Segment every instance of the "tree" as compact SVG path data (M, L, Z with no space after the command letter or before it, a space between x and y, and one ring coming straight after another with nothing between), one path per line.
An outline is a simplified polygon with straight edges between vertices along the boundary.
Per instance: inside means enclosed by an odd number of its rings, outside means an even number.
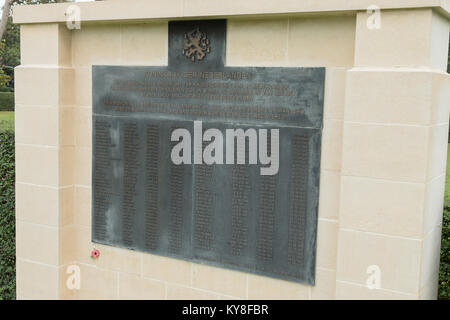
M4 5L2 14L2 18L0 22L0 39L2 39L4 34L10 13L12 4L13 4L14 0L5 0L5 5Z
M12 23L12 18L10 15L12 6L16 5L37 4L60 2L65 2L61 0L5 0L5 3L2 14L2 18L0 22L0 88L2 88L6 85L11 85L11 81L14 77L14 68L20 64L20 26L16 25Z
M3 37L1 41L2 45L0 48L0 63L4 65L5 72L9 75L13 72L13 68L20 64L20 26L12 23L12 19L13 18L9 17Z
M5 44L5 40L1 40L0 43L0 88L2 88L6 87L11 79L11 76L5 71L6 67L4 64L2 57L4 54L6 45Z
M53 3L58 2L65 2L62 0L5 0L5 3L3 8L2 17L0 23L0 39L3 39L3 36L6 29L11 11L11 7L14 5L35 4Z

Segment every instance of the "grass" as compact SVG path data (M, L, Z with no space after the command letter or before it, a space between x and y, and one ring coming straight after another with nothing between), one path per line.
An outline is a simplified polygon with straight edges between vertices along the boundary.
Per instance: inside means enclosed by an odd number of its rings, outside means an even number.
M8 111L1 111L0 114L0 132L8 130L14 130L14 112Z
M450 207L450 144L449 144L447 152L447 160L446 177L445 194L444 203L444 207Z

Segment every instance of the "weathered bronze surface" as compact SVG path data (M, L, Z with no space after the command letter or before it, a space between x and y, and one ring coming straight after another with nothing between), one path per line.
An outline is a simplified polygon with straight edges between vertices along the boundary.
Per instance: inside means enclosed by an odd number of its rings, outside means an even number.
M93 66L93 169L92 240L96 242L285 279L313 284L314 278L320 161L320 148L323 110L324 68L290 68L224 67L226 23L223 19L210 21L185 21L169 23L169 66L162 67ZM213 127L224 133L226 129L279 129L280 153L278 175L261 175L261 164L186 164L176 165L171 160L171 151L176 142L171 142L171 133L178 128L187 128L194 137L193 122L203 120L203 131Z

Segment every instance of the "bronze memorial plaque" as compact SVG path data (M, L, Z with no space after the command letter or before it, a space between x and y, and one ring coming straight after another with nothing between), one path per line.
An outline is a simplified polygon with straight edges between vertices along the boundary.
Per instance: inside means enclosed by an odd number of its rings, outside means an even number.
M237 67L225 66L226 20L169 21L169 39L168 66L93 66L93 104L92 241L99 243L300 282L314 284L321 136L323 117L324 68Z

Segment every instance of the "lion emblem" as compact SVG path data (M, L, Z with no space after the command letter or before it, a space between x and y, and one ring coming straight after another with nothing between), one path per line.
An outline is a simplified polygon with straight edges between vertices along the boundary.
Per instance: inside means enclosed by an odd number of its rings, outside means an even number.
M204 32L201 32L198 28L184 34L184 47L182 53L185 57L191 59L192 62L203 60L208 53L210 53L210 48L209 44L210 44L209 40Z

